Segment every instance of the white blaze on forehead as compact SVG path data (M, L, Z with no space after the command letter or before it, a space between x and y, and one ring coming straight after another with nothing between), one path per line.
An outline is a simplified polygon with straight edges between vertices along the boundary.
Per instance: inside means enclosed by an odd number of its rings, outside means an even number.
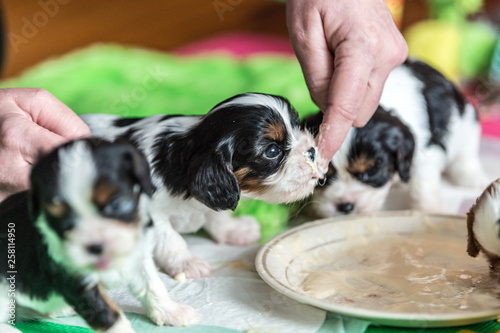
M62 196L78 213L83 214L88 211L91 200L94 182L96 175L96 168L91 151L87 143L83 141L79 141L70 146L59 151L60 182L59 184Z
M251 106L255 106L257 105L267 107L277 111L282 117L286 126L287 130L291 133L292 129L290 116L288 110L290 109L284 101L273 96L262 94L247 94L240 96L233 99L216 107L211 111L213 112L225 107L234 105Z

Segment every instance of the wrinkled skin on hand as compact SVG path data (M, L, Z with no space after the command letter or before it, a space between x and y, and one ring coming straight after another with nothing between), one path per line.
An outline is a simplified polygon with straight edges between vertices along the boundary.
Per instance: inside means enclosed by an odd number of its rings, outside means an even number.
M301 65L304 76L312 98L325 115L317 140L322 160L321 169L327 171L327 164L341 145L351 126L362 127L367 123L377 108L385 81L391 71L406 59L408 52L406 43L399 31L384 0L287 0L287 19L290 37L294 50Z
M29 176L32 165L36 160L40 153L46 152L67 141L82 137L90 136L90 131L87 125L70 109L46 90L34 88L9 88L0 90L0 201L11 194L29 188Z

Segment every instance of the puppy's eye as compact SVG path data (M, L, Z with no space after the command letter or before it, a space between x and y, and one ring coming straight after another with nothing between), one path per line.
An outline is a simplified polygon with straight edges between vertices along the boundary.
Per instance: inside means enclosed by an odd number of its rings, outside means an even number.
M368 177L370 177L374 176L378 173L379 169L379 168L378 164L376 164L371 167L365 172Z
M129 214L133 212L136 206L136 202L132 199L123 197L115 197L110 200L106 205L103 210L104 214L113 216L125 214Z
M270 144L266 149L264 153L264 156L270 159L273 159L278 157L282 154L282 150L275 144Z

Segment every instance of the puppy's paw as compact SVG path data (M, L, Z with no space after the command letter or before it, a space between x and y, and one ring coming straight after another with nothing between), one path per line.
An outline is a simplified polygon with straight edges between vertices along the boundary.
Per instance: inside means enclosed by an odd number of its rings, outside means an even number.
M174 278L184 272L186 279L192 279L196 278L207 277L211 275L212 271L210 265L200 258L195 256L188 257L189 258L177 263L174 265L165 265L161 267L164 272L173 278Z
M478 174L473 177L470 177L462 179L461 180L458 185L460 186L469 188L474 189L483 190L491 183L489 179L483 174Z
M216 230L211 230L211 234L215 241L220 244L225 244L239 246L247 246L256 243L261 238L260 227L259 223L251 216L244 216L235 218L219 223Z
M446 213L443 203L441 195L441 189L439 185L432 183L433 187L428 184L428 186L423 187L414 185L410 187L410 209L416 210L423 211L427 213Z
M198 320L199 320L199 315L195 309L186 304L173 302L167 302L169 303L158 304L150 309L148 313L149 318L158 326L168 325L175 326L187 326Z
M132 327L130 323L123 313L121 315L117 322L107 330L105 331L101 331L97 330L97 332L114 333L135 333L135 331Z
M436 199L435 201L431 200L423 200L414 202L410 205L411 209L422 211L427 213L436 214L440 214L445 213L442 203L440 199Z
M447 170L446 174L451 183L455 185L460 187L464 187L474 189L483 189L487 187L490 182L479 161L475 160L474 157L469 157L473 160L469 161L467 160L461 160L457 162L450 166L449 170Z
M60 310L53 312L49 314L49 317L53 318L70 317L76 315L76 314L75 310L71 307L68 306Z
M207 277L212 274L212 270L209 264L200 258L193 255L190 259L185 261L182 271L178 273L184 273L187 279L192 279L196 278ZM174 277L177 275L175 273Z

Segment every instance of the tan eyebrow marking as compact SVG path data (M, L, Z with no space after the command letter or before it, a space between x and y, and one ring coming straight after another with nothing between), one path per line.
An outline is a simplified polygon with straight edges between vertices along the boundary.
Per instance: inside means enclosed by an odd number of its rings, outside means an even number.
M283 141L286 139L286 129L282 123L280 122L274 122L268 126L264 135L264 137L266 137L278 142Z
M97 205L101 207L106 205L113 195L113 194L117 192L117 187L112 184L106 181L103 181L99 180L94 186L93 192L92 199Z
M347 168L349 172L354 173L363 173L365 172L372 167L375 163L375 159L367 156L368 155L363 154L355 158L351 161L350 162L348 168Z
M49 213L54 216L58 218L61 218L67 214L69 210L69 208L68 204L60 200L56 199L54 199L54 200L46 204L46 208Z

